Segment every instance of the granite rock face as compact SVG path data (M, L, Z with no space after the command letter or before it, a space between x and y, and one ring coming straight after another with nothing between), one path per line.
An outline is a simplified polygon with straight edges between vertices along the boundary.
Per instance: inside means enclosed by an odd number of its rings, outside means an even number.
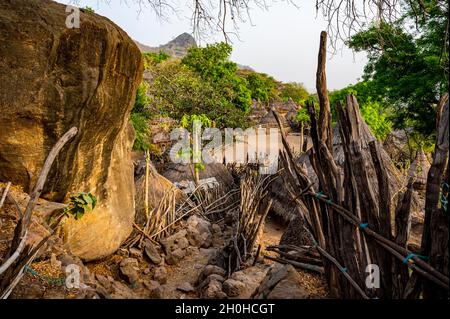
M131 231L134 214L134 189L131 150L134 133L129 121L129 115L134 103L135 93L142 76L142 64L140 51L126 33L108 19L89 12L80 11L80 28L67 28L66 20L70 12L66 12L66 6L49 0L3 0L0 4L0 181L10 181L30 192L35 183L48 153L57 140L71 127L76 126L79 132L71 142L66 145L57 158L48 177L42 196L48 200L60 202L79 192L90 192L98 198L98 205L93 212L86 214L80 221L70 220L64 226L65 243L71 252L85 260L93 260L112 254Z

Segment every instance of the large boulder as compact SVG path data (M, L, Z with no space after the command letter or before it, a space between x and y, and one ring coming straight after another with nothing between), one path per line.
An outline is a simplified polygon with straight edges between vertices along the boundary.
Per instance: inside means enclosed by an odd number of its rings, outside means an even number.
M34 185L47 155L54 144L71 127L76 126L79 132L61 152L50 171L42 197L52 201L64 202L71 193L90 192L98 198L98 206L80 220L69 220L64 227L65 240L70 251L87 261L104 257L115 251L131 231L134 214L133 168L130 153L134 133L129 121L129 116L142 72L142 59L139 50L126 33L108 19L87 11L80 13L80 28L69 29L66 25L66 6L49 0L8 0L0 2L0 147L0 181L10 181L30 191Z

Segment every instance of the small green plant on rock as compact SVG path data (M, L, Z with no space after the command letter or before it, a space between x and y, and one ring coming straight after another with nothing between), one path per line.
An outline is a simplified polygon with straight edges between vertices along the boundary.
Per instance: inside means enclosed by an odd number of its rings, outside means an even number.
M97 202L97 198L93 194L81 192L76 195L71 196L69 203L64 209L59 210L50 218L49 223L50 228L55 229L59 227L63 219L72 216L77 220L79 220L83 217L85 213L93 210L96 206Z
M77 195L70 197L70 201L68 206L64 210L64 215L69 216L73 216L77 220L81 219L85 213L93 210L97 204L97 200L95 196L90 193L84 193L82 192Z

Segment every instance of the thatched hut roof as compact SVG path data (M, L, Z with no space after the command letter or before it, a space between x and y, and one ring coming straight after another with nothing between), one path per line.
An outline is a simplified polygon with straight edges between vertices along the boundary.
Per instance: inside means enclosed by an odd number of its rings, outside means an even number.
M259 125L266 128L278 128L278 125L274 116L272 112L269 112L260 120ZM288 129L290 128L290 126L288 122L284 116L280 116L280 120L283 127L283 128Z
M251 107L250 106L249 118L252 123L256 124L260 122L263 117L267 115L268 111L266 107L261 103L256 101L253 101Z
M271 101L270 104L270 108L273 109L279 114L284 116L285 115L289 112L293 110L297 111L298 107L294 101L290 98L286 101Z
M417 154L415 160L410 166L408 173L408 178L409 180L412 176L415 180L413 185L415 189L421 189L421 190L425 189L426 185L428 172L431 166L422 148L421 148Z

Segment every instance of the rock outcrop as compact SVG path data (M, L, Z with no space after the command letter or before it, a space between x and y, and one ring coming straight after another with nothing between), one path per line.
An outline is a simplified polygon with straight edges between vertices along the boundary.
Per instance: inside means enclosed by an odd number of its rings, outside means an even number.
M8 0L0 2L0 181L9 181L22 186L27 192L33 187L47 155L54 144L66 131L75 125L80 132L60 153L49 175L43 195L47 199L59 202L66 200L69 195L80 192L90 192L98 198L98 205L93 212L86 214L80 221L70 220L64 226L65 240L70 251L85 260L94 260L114 252L131 231L134 212L133 168L130 153L134 134L129 122L129 116L142 72L141 52L126 33L108 19L87 11L80 12L80 28L67 28L66 23L66 6L47 0Z

